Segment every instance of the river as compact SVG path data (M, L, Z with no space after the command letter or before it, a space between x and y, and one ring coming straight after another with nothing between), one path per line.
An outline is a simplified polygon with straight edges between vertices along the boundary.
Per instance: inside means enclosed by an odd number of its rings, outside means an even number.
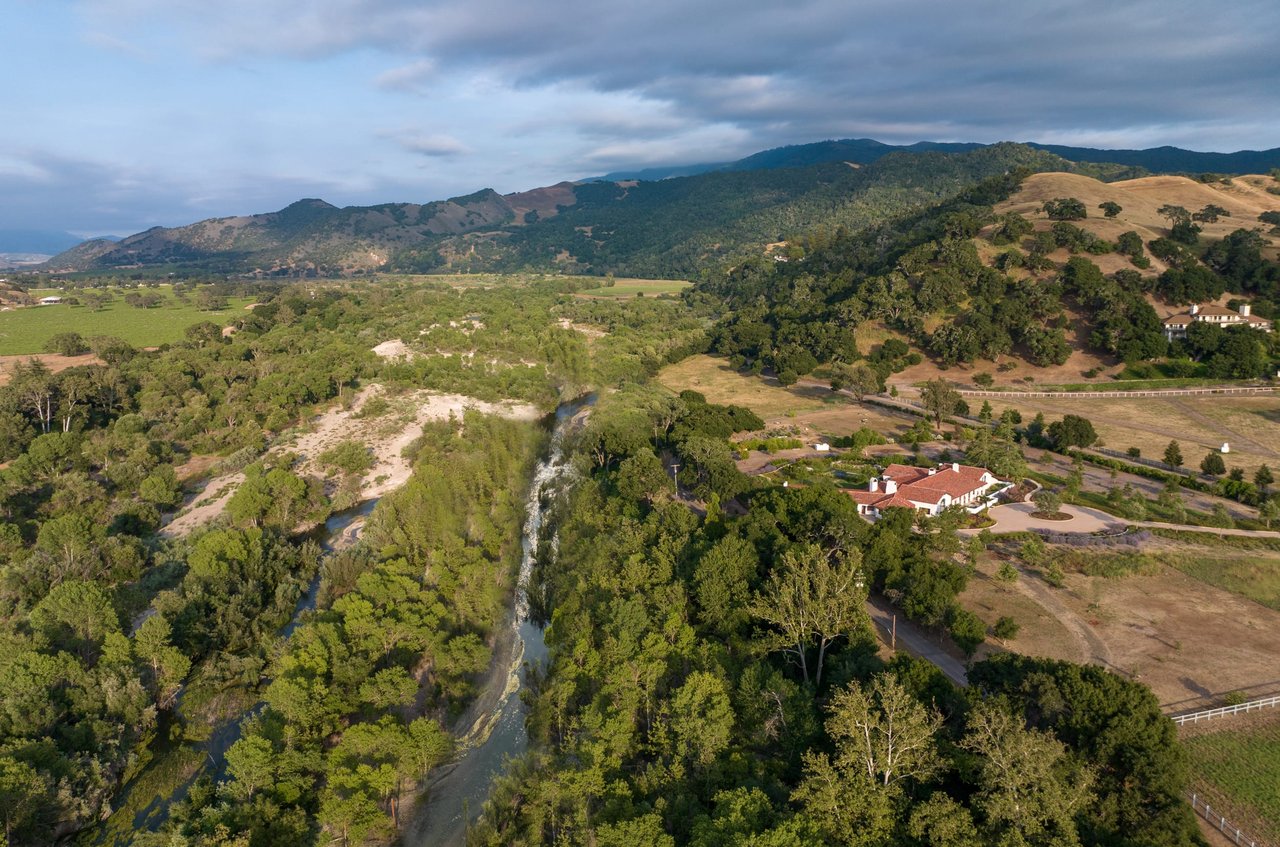
M239 739L244 721L261 710L264 704L260 701L235 719L216 725L207 740L187 745L189 750L204 757L200 767L166 796L157 796L133 815L131 828L135 831L156 830L167 820L171 805L184 799L190 788L201 775L210 775L216 780L225 776L225 753ZM356 544L367 517L377 504L377 499L371 499L331 516L310 534L320 542L326 555ZM291 619L280 631L280 637L289 638L298 626L306 613L316 608L323 568L318 567L304 595L299 598ZM135 779L116 799L117 808L126 802L139 781ZM176 696L175 709L180 711L183 697L186 692L185 686ZM135 624L135 628L146 618L143 614Z
M531 619L528 595L529 580L537 556L539 537L549 500L570 469L564 455L564 439L577 415L595 402L594 395L558 407L550 444L543 460L538 464L529 490L518 579L511 611L495 646L490 675L482 693L453 728L460 750L454 761L438 769L428 783L426 800L405 825L401 843L409 847L460 847L464 845L467 826L479 815L494 780L501 774L507 761L522 755L528 746L525 724L528 709L520 694L527 684L531 670L546 660L548 653L541 626Z

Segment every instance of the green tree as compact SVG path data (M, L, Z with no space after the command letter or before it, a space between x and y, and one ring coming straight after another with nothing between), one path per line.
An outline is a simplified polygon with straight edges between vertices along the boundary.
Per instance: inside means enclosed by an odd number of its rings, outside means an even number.
M1263 501L1259 508L1259 516L1269 530L1273 522L1280 519L1280 496L1272 496Z
M62 332L54 335L47 340L44 345L45 352L71 357L81 355L89 351L89 345L79 333L73 332Z
M1068 414L1061 420L1050 424L1047 430L1047 435L1056 450L1063 451L1070 447L1088 447L1097 441L1097 435L1091 422L1087 419L1076 415Z
M852 364L838 363L832 366L831 387L833 391L848 390L860 401L868 394L880 392L884 390L884 381L881 375L866 364L860 362Z
M1106 201L1098 205L1098 208L1103 211L1106 218L1115 218L1123 209L1119 204L1113 201Z
M1028 729L998 702L983 699L970 712L967 731L959 745L976 756L975 785L978 791L972 804L981 814L987 831L1002 842L1039 845L1076 844L1078 839L1075 817L1090 801L1094 778L1091 771L1075 762L1064 745L1049 733ZM1014 842L1002 841L1005 836L1013 836Z
M187 327L184 331L184 337L197 347L205 347L212 344L223 342L222 328L217 324L211 321L202 321Z
M1201 471L1208 475L1220 476L1226 472L1225 463L1220 453L1216 451L1209 451L1203 459L1200 464Z
M947 611L947 628L950 635L967 657L971 658L985 639L986 633L986 625L976 614L954 603Z
M921 399L925 409L933 415L937 427L941 427L942 418L956 413L962 401L962 396L942 378L937 378L928 382L921 391Z
M769 649L781 651L799 665L805 682L820 685L826 652L834 640L868 627L867 616L863 604L866 589L861 588L861 558L856 550L829 555L816 545L806 543L786 552L751 606L751 613L773 629L763 642ZM815 646L818 652L812 675L808 653Z
M1184 207L1171 204L1164 204L1156 211L1159 215L1169 221L1171 227L1181 223L1188 224L1191 222L1191 213Z
M171 643L172 631L169 622L163 615L153 614L145 620L133 635L135 653L150 666L156 704L162 708L167 708L173 701L190 669L190 660Z
M837 765L862 771L873 783L884 788L899 786L909 781L919 784L926 782L943 765L934 740L942 724L941 714L921 703L893 673L880 673L873 677L868 686L852 682L832 697L825 729L837 748Z
M1199 211L1192 215L1192 220L1208 223L1216 223L1222 217L1231 217L1230 211L1216 204L1208 204Z
M1058 492L1043 488L1033 494L1032 498L1038 513L1048 515L1057 515L1061 510L1062 504L1062 500L1061 496Z
M998 638L1006 641L1015 639L1020 629L1018 624L1012 617L1006 616L1002 616L997 620L992 629L993 634Z
M259 735L246 735L232 744L225 754L227 772L232 778L230 789L236 798L247 803L257 791L272 786L278 772L277 763L280 757L269 740Z
M1087 210L1083 202L1075 198L1058 198L1044 202L1042 209L1048 218L1052 220L1062 221L1079 220L1087 219Z
M711 765L717 755L729 746L733 730L734 715L724 681L717 675L696 670L688 676L683 684L673 694L666 712L666 719L671 733L671 752L676 760L703 769Z
M106 590L96 582L79 580L67 580L54 587L32 610L29 617L32 628L41 633L55 647L78 653L83 659L95 655L102 642L109 633L120 632L119 617Z
M4 822L4 845L19 843L14 840L15 831L26 829L31 823L32 817L51 802L48 793L49 786L45 777L27 763L6 755L0 755L0 816Z
M1165 449L1163 456L1163 460L1165 464L1176 468L1182 466L1184 460L1179 443L1175 440L1171 440Z
M938 792L912 807L906 831L920 847L970 847L983 842L969 810L944 793Z
M1274 477L1270 468L1264 462L1255 472L1253 479L1254 484L1258 487L1259 490L1265 493L1267 489L1274 481Z

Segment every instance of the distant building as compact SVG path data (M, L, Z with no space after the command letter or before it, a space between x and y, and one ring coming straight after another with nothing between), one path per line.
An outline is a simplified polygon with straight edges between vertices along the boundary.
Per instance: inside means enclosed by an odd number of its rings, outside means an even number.
M61 303L63 299L59 296L46 296L48 297L41 298L39 302L42 305L52 305Z
M1192 305L1187 312L1169 317L1164 320L1165 335L1170 341L1186 337L1188 328L1192 323L1199 322L1211 323L1220 326L1248 326L1268 333L1272 331L1272 322L1252 315L1250 304L1242 304L1238 312L1224 307L1210 304L1206 305Z
M975 512L990 505L996 492L1012 484L997 479L988 469L951 463L932 468L924 468L899 464L890 464L879 477L870 479L867 491L851 491L847 493L857 504L859 514L875 518L886 508L899 507L925 511L928 515L935 515L952 506L961 506Z
M819 442L814 445L815 451L820 452L830 452L831 448L830 444L826 442Z

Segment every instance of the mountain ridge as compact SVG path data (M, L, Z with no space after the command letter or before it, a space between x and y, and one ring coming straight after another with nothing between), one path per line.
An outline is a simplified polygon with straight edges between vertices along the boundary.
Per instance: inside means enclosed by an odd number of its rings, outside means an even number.
M1077 164L1040 145L923 142L902 147L867 139L846 139L769 149L717 169L681 177L568 182L502 195L489 188L445 200L338 207L317 198L304 198L274 212L209 219L178 227L156 227L115 242L91 240L55 256L43 268L55 273L173 265L219 273L320 276L390 270L415 272L539 270L553 272L667 276L696 274L709 263L731 261L816 226L862 226L885 214L898 214L955 194L964 182L989 177L1010 166L1085 172L1111 179L1138 177L1150 171L1138 163L1149 151L1152 164L1186 164L1196 153L1173 148L1118 152L1119 165L1097 162L1109 152L1083 148L1057 148L1085 158ZM1212 163L1280 161L1279 150L1213 155Z
M583 178L579 182L641 178L658 179L692 175L721 170L740 170L789 167L837 161L869 164L892 152L965 152L994 145L972 142L919 142L909 145L894 145L867 138L833 139L768 149L731 162L701 163L616 171L599 177ZM1155 173L1169 172L1242 174L1265 172L1280 165L1280 147L1261 151L1245 150L1228 153L1197 151L1170 146L1136 149L1108 149L1024 142L996 142L1016 143L1052 153L1072 162L1111 163L1140 167Z

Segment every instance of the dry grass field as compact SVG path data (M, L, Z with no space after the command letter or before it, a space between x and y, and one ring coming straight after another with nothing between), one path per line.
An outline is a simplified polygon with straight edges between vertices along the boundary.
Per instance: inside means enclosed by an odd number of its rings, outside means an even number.
M1150 686L1162 704L1181 710L1216 704L1227 691L1272 691L1280 686L1280 669L1275 661L1280 652L1280 613L1231 591L1202 582L1161 561L1163 552L1189 556L1192 545L1167 545L1160 541L1146 554L1149 559L1143 573L1120 577L1091 576L1068 569L1063 589L1050 586L1033 569L1025 568L1012 586L993 580L1000 560L986 555L959 601L989 624L1006 614L1019 623L1022 631L1006 647L1017 652L1077 662L1094 662ZM1280 553L1254 553L1254 557L1268 557L1274 569L1280 569ZM1210 550L1200 555L1217 555Z
M1186 467L1196 469L1207 451L1217 449L1226 441L1232 450L1224 459L1229 468L1241 467L1250 475L1262 464L1268 464L1273 471L1280 468L1280 395L1217 396L1207 395L1164 398L1085 398L1079 399L1029 398L991 399L992 408L997 416L1007 408L1016 408L1028 422L1039 411L1051 422L1067 414L1076 414L1090 419L1107 448L1122 450L1138 447L1143 457L1160 459L1170 439L1179 441ZM981 405L982 399L969 398L975 412Z
M914 418L895 414L883 408L836 395L826 388L814 385L796 385L785 389L773 378L748 374L734 370L723 359L699 354L665 368L657 375L660 382L674 392L689 389L702 393L709 402L738 405L751 409L765 421L766 429L793 429L797 437L808 438L849 434L865 425L891 438L911 428Z
M1038 228L1047 229L1051 224L1041 210L1044 201L1071 196L1082 201L1088 210L1089 218L1073 223L1103 238L1113 240L1124 231L1135 230L1146 242L1169 234L1169 223L1157 211L1163 205L1178 205L1194 212L1211 203L1227 209L1231 214L1214 223L1202 223L1204 238L1218 240L1236 229L1259 227L1258 215L1265 211L1280 210L1280 197L1265 190L1278 184L1272 177L1257 175L1233 178L1231 184L1203 183L1181 176L1164 175L1107 183L1082 175L1062 173L1040 173L1028 178L1016 194L996 207L997 213L1016 212L1037 223ZM1127 262L1119 256L1091 257L1107 272L1127 266ZM1104 201L1114 201L1124 209L1114 218L1106 219L1096 207ZM1150 273L1161 273L1166 267L1154 258ZM1103 266L1108 259L1117 263L1115 269ZM1273 246L1280 242L1274 236L1268 236Z

